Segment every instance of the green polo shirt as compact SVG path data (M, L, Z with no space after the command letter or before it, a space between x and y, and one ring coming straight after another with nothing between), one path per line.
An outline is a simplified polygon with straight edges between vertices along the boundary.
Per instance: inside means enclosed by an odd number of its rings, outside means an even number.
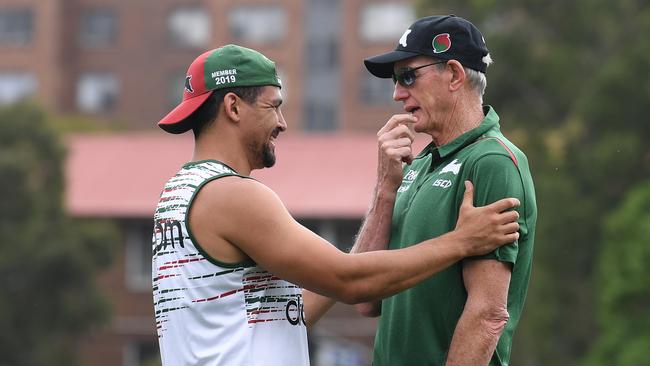
M398 192L394 209L389 249L404 248L451 231L455 228L464 191L464 180L470 180L475 186L474 206L483 206L507 197L516 197L522 202L519 211L520 237L518 241L504 246L480 258L493 259L513 264L508 296L508 310L510 317L489 365L508 365L513 334L522 312L530 276L537 209L533 183L526 156L500 133L498 114L487 105L484 109L485 118L479 126L440 148L431 143L404 170L403 180ZM461 261L412 288L384 300L374 347L374 366L444 365L455 328L467 299L462 274Z

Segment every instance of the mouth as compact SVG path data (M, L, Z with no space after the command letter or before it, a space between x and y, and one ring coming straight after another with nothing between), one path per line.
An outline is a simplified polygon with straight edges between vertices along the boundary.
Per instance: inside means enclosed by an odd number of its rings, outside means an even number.
M275 142L281 131L279 129L275 129L271 134L269 141L270 144L274 147L275 147Z
M405 106L404 109L407 113L413 114L419 110L420 110L420 107L416 106Z

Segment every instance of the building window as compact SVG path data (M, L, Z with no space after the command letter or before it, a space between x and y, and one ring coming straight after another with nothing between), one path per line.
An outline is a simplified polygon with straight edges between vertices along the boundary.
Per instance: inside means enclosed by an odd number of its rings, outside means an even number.
M366 72L362 73L362 80L360 94L360 98L364 103L369 105L391 103L393 100L394 85L391 79L378 78Z
M337 39L329 38L322 38L318 39L313 39L307 42L307 62L310 70L315 69L322 71L336 70L339 66L339 44Z
M210 18L202 8L195 8L178 8L171 13L168 19L168 28L170 39L174 45L191 48L205 48L209 43L211 35L211 22Z
M311 0L305 2L304 12L305 16L304 43L303 59L305 63L305 71L303 75L303 84L300 92L304 99L304 129L309 130L334 130L338 127L339 111L339 100L341 87L341 81L339 43L342 37L346 36L341 28L343 10L341 9L340 0Z
M337 114L336 107L330 103L325 103L312 100L306 103L305 112L306 117L304 123L304 128L308 130L327 131L337 129Z
M0 75L0 105L12 104L32 95L36 92L37 86L37 81L34 75L29 73L23 73L19 72L13 73L8 73L2 72Z
M34 24L32 12L28 9L0 9L0 44L5 45L10 45L23 46L28 44L32 41L34 30Z
M229 23L230 31L234 39L238 41L242 41L254 43L271 42L278 42L285 38L287 31L287 14L284 8L278 6L266 5L252 5L248 6L240 6L233 9L229 16Z
M158 342L144 341L133 341L126 344L123 353L123 366L141 366L160 365L161 360L160 357Z
M115 42L118 30L118 18L116 13L111 9L104 9L99 8L95 9L87 9L81 15L79 31L79 41L82 46L90 48L109 46Z
M126 247L125 252L126 284L127 288L133 291L151 291L152 259L152 246L153 224L148 221L142 221L129 224L126 229Z
M413 6L401 3L386 2L384 3L372 3L367 5L362 9L359 29L359 33L363 40L371 42L397 42L400 37L404 32L415 20L415 12Z
M115 75L108 73L86 73L78 80L77 85L76 103L79 110L83 112L95 114L109 112L113 110L116 104L119 92L119 82Z

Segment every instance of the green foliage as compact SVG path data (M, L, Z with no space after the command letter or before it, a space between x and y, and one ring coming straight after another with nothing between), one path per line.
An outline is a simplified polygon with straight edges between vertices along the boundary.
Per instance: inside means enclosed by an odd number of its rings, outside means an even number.
M631 0L616 1L594 0L561 1L557 0L419 0L417 6L420 16L452 13L469 19L482 30L495 63L488 70L488 86L485 102L494 106L501 117L504 130L528 155L536 185L539 214L533 271L526 308L515 337L511 365L577 365L588 356L593 365L644 364L650 355L647 332L631 337L626 329L602 323L603 314L594 307L606 289L594 278L606 278L615 268L596 264L609 243L602 226L606 218L633 187L650 176L650 130L645 111L650 100L650 46L650 5L647 1ZM647 236L630 238L630 245L647 244ZM617 312L629 322L637 319L631 310ZM595 345L599 328L605 333ZM618 265L623 266L631 257L625 256ZM618 358L606 358L614 349ZM611 283L611 289L617 288L622 283ZM618 341L618 337L627 341L627 347ZM602 357L603 363L592 363ZM637 298L628 300L636 304Z
M58 136L47 124L45 115L33 105L21 104L0 110L0 191L4 193L0 205L0 235L3 239L0 249L0 330L0 364L15 365L75 365L75 347L79 337L87 330L108 316L108 308L94 284L94 276L97 269L110 263L111 255L110 244L115 240L112 226L103 222L85 222L71 219L65 215L62 202L63 184L63 161L65 153Z
M602 333L586 365L593 366L617 365L622 366L634 366L647 363L650 346L650 270L650 247L647 242L650 237L650 182L645 182L630 191L621 207L608 217L605 227L604 244L599 260L599 274L597 278L597 284L601 289L598 300L598 317Z
M161 366L161 361L159 356L157 355L155 355L146 359L142 362L142 366Z

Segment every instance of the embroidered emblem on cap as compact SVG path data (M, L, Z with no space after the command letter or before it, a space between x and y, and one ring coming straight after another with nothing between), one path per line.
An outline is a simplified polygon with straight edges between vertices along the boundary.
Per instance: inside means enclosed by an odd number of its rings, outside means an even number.
M452 44L451 41L449 33L442 33L444 34L439 34L435 36L432 42L432 46L435 54L446 52L450 49Z
M194 93L193 87L192 87L191 83L192 75L187 75L185 79L185 90L190 93Z
M403 34L400 39L399 42L400 45L402 45L402 47L407 47L407 36L411 33L411 29L407 29Z

